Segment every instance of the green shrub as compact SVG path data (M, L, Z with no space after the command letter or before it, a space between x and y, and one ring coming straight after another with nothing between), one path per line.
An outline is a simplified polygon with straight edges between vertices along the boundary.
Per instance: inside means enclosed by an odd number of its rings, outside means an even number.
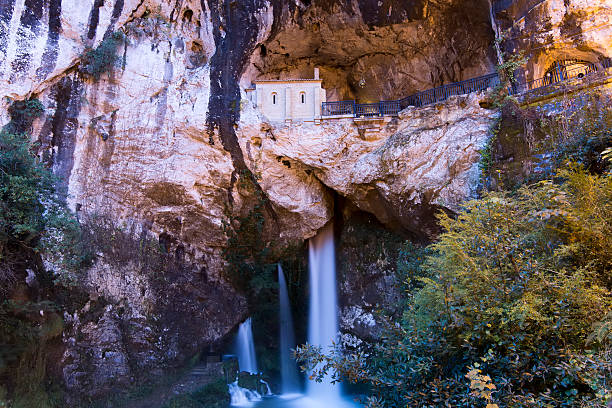
M30 138L27 133L12 133L6 130L14 127L13 121L27 121L31 124L32 114L43 112L37 107L38 103L33 103L31 107L23 110L25 118L16 118L0 132L0 284L0 291L8 291L16 270L25 268L36 254L43 252L52 260L65 268L65 273L77 266L73 262L79 236L79 226L76 220L65 207L55 192L55 180L51 172L40 162L31 149Z
M323 361L322 369L333 368L348 380L373 384L376 397L389 406L452 407L478 407L493 403L503 407L560 407L601 406L612 397L609 376L612 366L609 336L611 298L612 242L612 174L594 175L575 165L558 172L555 179L523 187L514 193L503 192L487 194L481 199L468 202L455 219L443 214L439 218L444 230L438 241L430 246L431 253L422 265L402 258L399 270L412 271L404 278L409 281L400 319L386 319L386 334L369 350L324 356L311 347L298 348L298 355L306 367Z
M0 132L0 299L0 379L14 406L50 406L51 402L43 384L46 367L46 348L49 341L61 335L63 327L59 306L52 302L22 296L27 291L20 291L19 300L11 300L12 293L23 281L28 269L37 276L39 297L43 299L52 290L54 278L73 276L75 265L71 260L78 248L79 228L76 220L65 207L55 192L53 175L37 158L32 149L28 132L35 118L44 112L39 100L15 101L8 110L12 120ZM46 261L51 261L57 269L53 271L45 270L41 258L44 254Z
M557 102L555 108L560 113L544 119L542 125L548 130L547 136L538 147L542 152L548 152L551 156L552 167L561 167L565 161L569 160L581 163L594 172L603 172L609 165L601 156L602 152L612 144L612 97L593 92L570 98L565 98Z
M9 106L8 111L11 120L8 125L4 129L5 131L11 133L24 133L29 131L34 120L42 115L44 111L44 107L38 99L27 99L29 100L15 101Z
M123 33L118 31L102 41L96 49L86 49L81 58L80 72L97 80L105 73L111 71L117 64L119 60L117 53L119 46L125 41L125 37Z

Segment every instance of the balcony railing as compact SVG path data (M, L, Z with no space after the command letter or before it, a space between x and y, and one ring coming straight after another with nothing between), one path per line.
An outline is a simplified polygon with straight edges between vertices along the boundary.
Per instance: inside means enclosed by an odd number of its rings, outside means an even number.
M559 64L552 70L548 72L544 77L529 81L523 82L516 82L509 87L509 93L512 95L543 89L552 85L572 79L577 78L583 78L600 71L604 71L612 67L612 59L608 58L600 62L600 64L586 63L582 63L572 68L565 67ZM577 61L572 64L579 64Z
M348 115L353 115L355 111L355 101L351 100L350 101L346 101L324 102L322 105L322 115L325 116Z
M382 101L376 103L358 104L353 100L344 101L326 102L322 103L322 116L328 116L349 115L366 118L388 116L397 116L400 111L410 106L420 107L443 101L452 96L467 94L491 88L501 83L497 72L479 77L442 86L417 93L398 100ZM509 87L509 94L514 95L539 89L570 79L586 77L596 72L612 68L612 59L608 58L598 64L584 63L577 61L566 61L570 68L559 65L542 78L522 83L517 82ZM571 69L571 64L577 65Z
M325 102L322 105L322 116L349 115L353 115L356 117L363 117L396 116L402 110L409 106L414 106L419 107L443 101L452 96L467 94L472 92L484 90L499 84L499 76L495 73L431 89L414 94L399 100L381 101L376 103L358 104L353 101L347 101Z

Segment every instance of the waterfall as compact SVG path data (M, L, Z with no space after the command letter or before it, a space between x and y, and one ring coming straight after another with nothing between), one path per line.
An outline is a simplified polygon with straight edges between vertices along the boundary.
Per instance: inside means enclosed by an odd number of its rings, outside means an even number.
M239 367L240 372L248 372L252 374L257 374L258 372L252 329L252 322L250 317L239 326L236 345Z
M329 352L332 348L332 343L336 340L338 333L338 312L336 287L335 255L333 229L333 225L329 224L318 233L309 243L310 298L308 341L311 345L322 347L323 352ZM320 383L312 381L308 383L308 396L316 400L336 403L340 401L340 386L331 383L331 375L327 374Z
M294 330L286 280L281 265L278 264L279 297L280 311L280 354L281 376L281 386L283 394L297 393L299 390L299 382L296 365L294 361L291 357L290 350L296 346L295 339Z
M243 388L238 385L238 379L235 382L228 384L228 391L230 395L230 405L238 407L252 407L255 402L261 400L261 395L256 391Z

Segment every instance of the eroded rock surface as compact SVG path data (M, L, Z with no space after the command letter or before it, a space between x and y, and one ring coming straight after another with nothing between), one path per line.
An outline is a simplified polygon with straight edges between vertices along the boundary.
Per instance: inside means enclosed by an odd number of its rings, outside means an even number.
M383 99L398 99L421 90L493 72L495 59L491 46L494 36L489 19L489 8L487 0L465 1L443 1L355 0L343 2L316 0L311 2L296 2L297 6L285 5L277 19L269 37L256 49L252 59L252 66L245 74L249 80L259 77L272 78L309 78L314 66L320 67L329 100L357 99L362 102L373 102Z
M296 210L305 215L304 225L313 225L312 234L325 224L332 214L331 199L326 191L321 189L321 184L347 198L362 210L374 214L383 224L419 236L432 237L436 231L433 214L438 207L455 211L461 202L475 194L479 176L478 169L479 151L486 142L495 112L480 107L478 94L454 97L443 103L422 108L409 107L396 118L365 120L344 119L324 121L319 125L308 123L278 124L265 122L252 107L243 115L238 131L241 146L246 153L247 163L260 180L260 184L272 202L290 212Z
M520 0L516 1L499 1L497 17L500 29L504 31L504 46L508 55L521 53L526 59L525 80L541 78L557 61L570 60L580 60L592 63L598 63L604 58L609 58L612 54L612 27L610 23L612 11L608 0L547 0L541 1Z

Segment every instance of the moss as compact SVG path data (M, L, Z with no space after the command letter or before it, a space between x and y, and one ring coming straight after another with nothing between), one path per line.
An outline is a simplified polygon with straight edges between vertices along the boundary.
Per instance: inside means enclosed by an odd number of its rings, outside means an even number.
M534 159L534 148L536 141L544 138L544 131L541 125L541 115L535 108L521 108L516 102L507 101L501 108L501 116L492 129L493 135L484 150L481 162L481 168L486 188L495 189L501 186L513 188L521 184L527 176L530 169L530 164Z
M490 136L485 146L479 151L480 157L479 166L483 180L486 180L490 175L491 167L493 163L493 159L492 154L493 145L497 140L499 133L501 125L501 119L496 119L489 130Z

